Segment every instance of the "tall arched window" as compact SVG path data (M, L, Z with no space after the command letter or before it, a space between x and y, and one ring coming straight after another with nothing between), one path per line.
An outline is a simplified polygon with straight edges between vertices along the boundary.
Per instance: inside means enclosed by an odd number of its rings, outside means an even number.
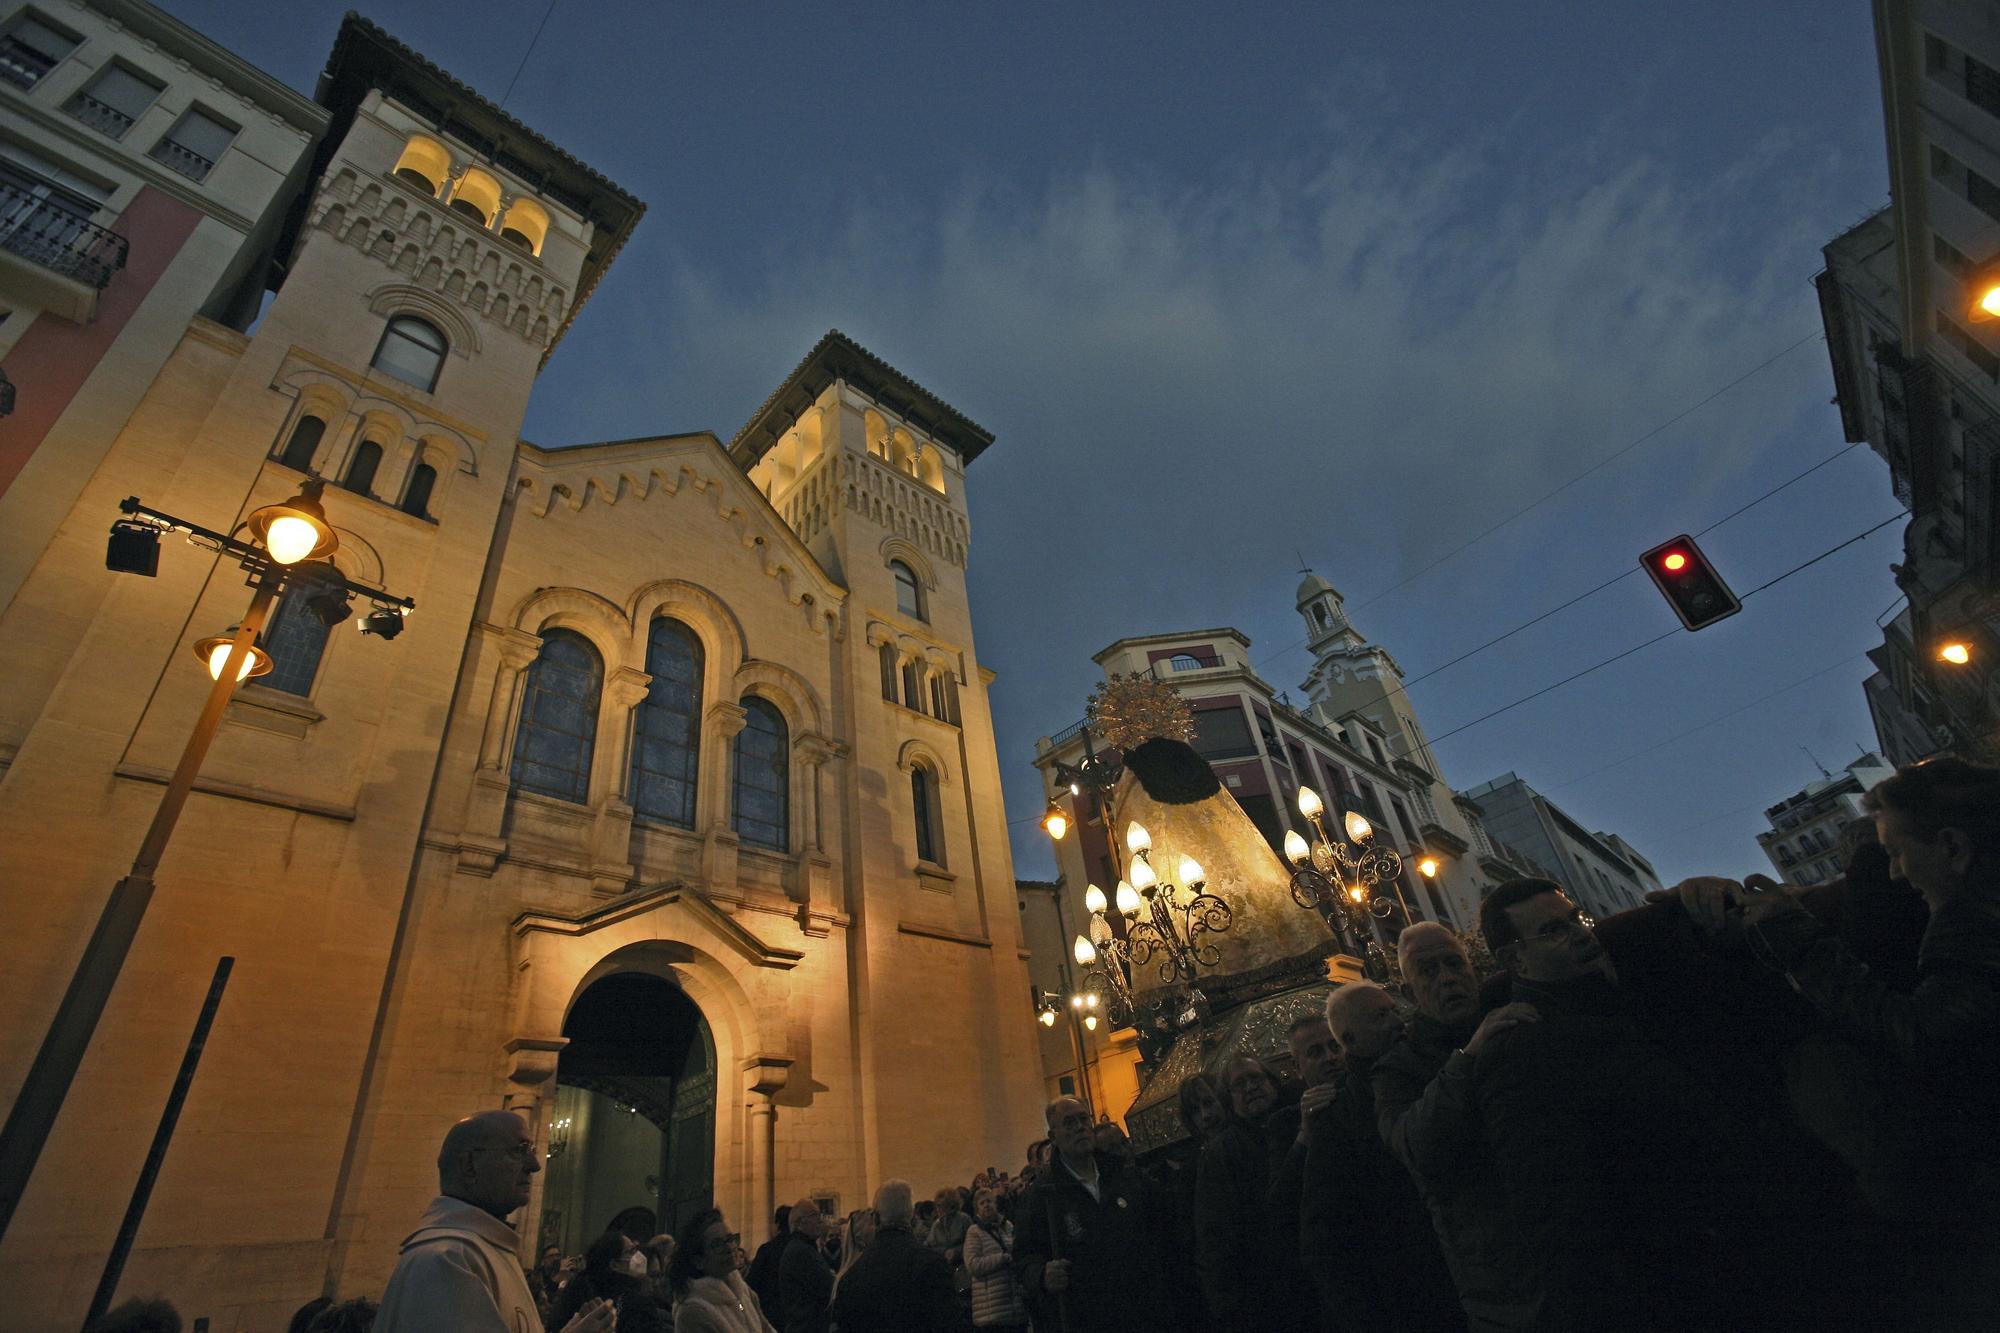
M402 512L421 518L429 518L428 505L436 480L436 469L427 463L419 463L412 470L399 506Z
M427 392L435 388L448 345L444 334L427 321L410 316L398 316L389 320L371 363L372 368L379 369L395 378Z
M299 419L279 459L285 465L303 471L309 471L326 427L326 421L314 415L305 415Z
M733 827L743 842L780 851L789 850L788 731L782 715L770 701L750 694L741 700L746 713L745 725L734 740Z
M659 616L650 626L645 670L653 677L635 718L630 798L636 814L687 829L695 825L703 651L699 637L681 621Z
M898 559L889 563L896 587L897 608L899 612L919 620L928 620L923 610L921 588L918 578L910 566Z
M315 585L302 584L279 599L260 640L273 661L273 669L255 682L260 686L303 697L309 695L329 637L330 626L308 606L308 596Z
M382 457L382 448L377 442L364 441L357 448L341 484L346 489L363 495L372 495L372 484Z
M944 865L938 805L938 786L936 776L921 763L911 768L911 788L913 817L916 836L916 853L919 861L940 866Z
M516 788L579 803L586 803L602 676L602 662L595 648L581 635L554 628L544 633L542 648L529 670L512 764L512 781Z

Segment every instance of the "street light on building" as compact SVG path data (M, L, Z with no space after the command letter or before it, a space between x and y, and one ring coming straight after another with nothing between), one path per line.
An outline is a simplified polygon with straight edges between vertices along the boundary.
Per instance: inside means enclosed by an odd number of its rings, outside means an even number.
M2000 261L1995 261L1974 272L1968 284L1968 317L1975 321L1988 321L2000 319Z
M1955 666L1966 666L1972 661L1973 654L1969 643L1960 639L1951 639L1940 644L1937 650L1937 657L1939 661Z
M0 1237L6 1231L111 994L152 895L156 871L238 683L270 671L273 661L256 642L276 597L289 586L312 590L316 612L325 621L357 594L397 618L397 626L414 601L350 581L328 561L340 545L321 504L324 482L313 476L291 499L255 510L242 525L247 541L144 506L136 497L123 500L107 544L106 565L112 571L155 577L161 536L180 531L190 543L234 558L249 577L254 593L244 616L227 633L201 640L193 648L214 682L128 873L114 888L0 1133Z

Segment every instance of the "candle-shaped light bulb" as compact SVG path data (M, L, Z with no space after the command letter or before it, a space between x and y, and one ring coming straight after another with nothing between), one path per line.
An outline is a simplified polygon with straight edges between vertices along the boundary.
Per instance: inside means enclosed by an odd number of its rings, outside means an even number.
M1141 910L1142 902L1140 895L1129 882L1121 881L1116 890L1115 903L1118 910L1127 917L1136 915Z
M1283 841L1284 856L1295 866L1305 864L1310 854L1309 845L1297 831L1287 831Z
M1181 884L1190 886L1201 883L1205 880L1205 873L1200 863L1190 856L1184 855L1179 860L1179 880Z
M1317 793L1310 786L1301 786L1298 793L1297 802L1301 814L1309 819L1315 819L1324 811L1323 803Z
M1097 959L1097 950L1088 939L1080 935L1075 940L1073 946L1073 955L1077 963L1081 966L1089 966L1095 963Z
M1138 860L1133 863L1130 870L1130 881L1133 887L1143 894L1151 890L1158 882L1158 877L1147 860Z
M1107 899L1101 888L1093 883L1088 885L1084 898L1087 910L1093 914L1100 914L1105 911L1107 904Z
M1147 854L1152 846L1150 835L1143 825L1133 822L1127 825L1126 842L1129 852L1135 855Z
M1345 830L1350 841L1359 844L1367 841L1372 837L1373 831L1372 826L1368 820L1357 812L1349 811L1344 818Z

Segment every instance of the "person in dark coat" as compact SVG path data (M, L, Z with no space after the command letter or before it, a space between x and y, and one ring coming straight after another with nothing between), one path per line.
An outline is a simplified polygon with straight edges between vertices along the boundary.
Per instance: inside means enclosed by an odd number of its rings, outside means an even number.
M774 1233L757 1250L745 1278L748 1284L756 1294L763 1309L774 1314L778 1308L777 1280L782 1257L789 1238L790 1205L781 1205L774 1210Z
M1050 1103L1045 1114L1057 1152L1049 1170L1037 1179L1018 1228L1015 1257L1031 1300L1036 1304L1036 1324L1073 1333L1122 1333L1131 1329L1180 1330L1184 1325L1163 1256L1172 1252L1171 1226L1160 1190L1142 1174L1093 1154L1091 1116L1078 1099L1064 1096Z
M780 1261L778 1284L778 1309L773 1321L781 1333L828 1333L828 1311L835 1278L818 1245L825 1232L825 1221L815 1201L807 1198L794 1205L789 1216L790 1234Z
M1534 1318L1532 1289L1514 1228L1506 1183L1486 1141L1472 1093L1476 1058L1497 1031L1534 1019L1532 1007L1501 1005L1482 1016L1479 986L1462 941L1436 923L1416 923L1404 931L1398 946L1400 965L1416 1009L1401 1039L1369 1067L1379 1135L1392 1155L1405 1167L1428 1209L1468 1326L1477 1333L1530 1328Z
M1906 767L1867 794L1864 807L1872 814L1891 877L1921 894L1929 913L1917 952L1914 986L1904 990L1891 980L1895 959L1874 966L1790 895L1718 879L1690 879L1673 891L1694 920L1721 939L1733 937L1810 1004L1826 1032L1846 1044L1852 1058L1840 1061L1827 1051L1816 1093L1837 1104L1865 1196L1886 1217L1912 1283L1907 1290L1909 1327L1967 1326L1992 1322L2000 1279L2000 976L2000 770L1946 757Z
M1534 1297L1534 1328L1560 1330L1770 1327L1781 1312L1767 1308L1757 1252L1789 1241L1761 1225L1759 1179L1768 1156L1746 1123L1709 1085L1711 1070L1689 1067L1644 1031L1611 959L1574 903L1553 881L1531 879L1502 883L1481 904L1481 928L1494 955L1515 976L1514 997L1533 1006L1537 1018L1496 1033L1475 1059L1472 1097L1507 1186Z
M1287 1101L1273 1072L1256 1057L1238 1054L1222 1072L1231 1115L1203 1150L1196 1179L1195 1252L1197 1269L1209 1311L1222 1328L1307 1331L1317 1325L1317 1303L1301 1265L1293 1227L1278 1224L1270 1193L1298 1133L1299 1113L1296 1103Z
M1344 1062L1330 1082L1335 1094L1307 1114L1300 1235L1302 1259L1320 1291L1327 1328L1355 1333L1446 1333L1466 1327L1456 1292L1428 1212L1406 1169L1389 1153L1380 1136L1370 1079L1374 1063L1401 1039L1404 1024L1389 993L1371 982L1352 982L1328 998L1326 1018L1319 1026Z
M657 1306L645 1277L646 1268L643 1251L629 1236L613 1231L601 1236L586 1249L583 1268L562 1288L553 1305L547 1327L558 1331L590 1303L600 1299L611 1302L616 1308L618 1326L630 1333L667 1333L670 1324L666 1311Z
M918 1241L913 1233L914 1207L911 1187L906 1181L886 1181L874 1197L879 1226L874 1239L841 1277L831 1316L840 1333L957 1333L972 1327L967 1314L954 1289L951 1269L941 1254Z

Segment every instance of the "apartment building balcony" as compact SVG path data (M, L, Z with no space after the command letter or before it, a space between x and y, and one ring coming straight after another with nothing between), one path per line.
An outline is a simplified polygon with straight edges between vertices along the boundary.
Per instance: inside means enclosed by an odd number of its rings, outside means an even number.
M33 305L76 323L86 323L95 312L98 295L126 262L130 244L124 236L89 221L76 210L12 184L0 183L0 290L13 294L20 303Z

